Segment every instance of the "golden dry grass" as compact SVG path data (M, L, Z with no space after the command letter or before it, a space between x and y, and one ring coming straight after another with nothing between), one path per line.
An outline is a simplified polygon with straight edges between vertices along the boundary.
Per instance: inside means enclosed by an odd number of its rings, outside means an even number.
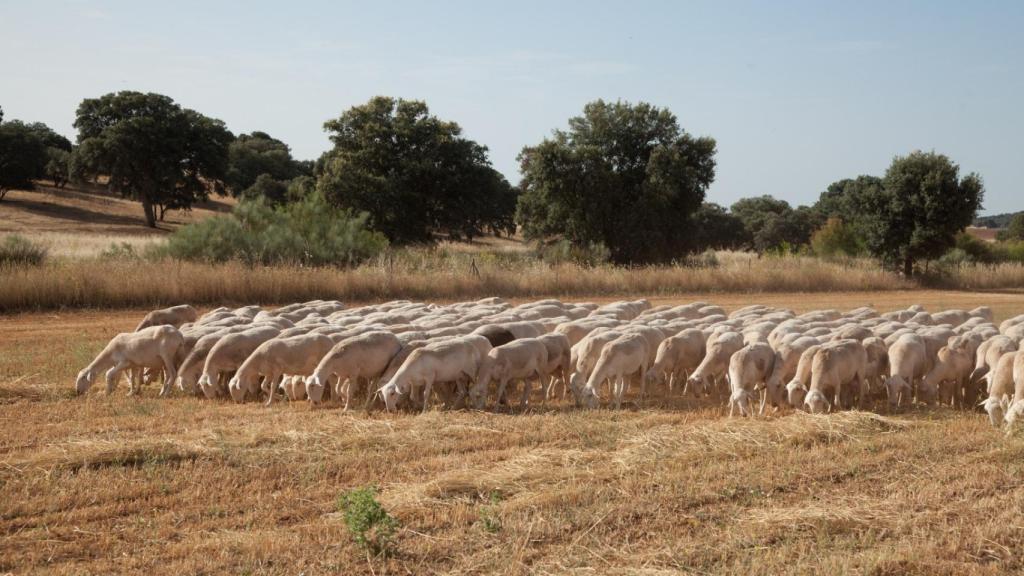
M664 398L653 409L581 412L562 405L519 415L436 411L425 415L344 413L337 409L281 404L270 409L178 397L160 401L151 386L140 399L97 394L72 398L72 376L114 333L131 328L141 313L137 311L24 314L3 317L0 338L0 488L0 570L14 573L303 574L637 574L724 573L1003 574L1024 571L1024 527L1018 518L1023 501L1024 441L993 431L980 414L917 409L894 415L852 412L820 417L797 413L763 419L727 419L717 405ZM1024 295L988 295L941 292L698 296L732 307L757 301L806 309L873 304L884 310L919 301L930 308L992 304L1000 318L1024 311ZM380 501L401 521L395 557L370 561L353 543L335 506L339 493L370 483L380 486ZM681 303L699 295L655 300Z

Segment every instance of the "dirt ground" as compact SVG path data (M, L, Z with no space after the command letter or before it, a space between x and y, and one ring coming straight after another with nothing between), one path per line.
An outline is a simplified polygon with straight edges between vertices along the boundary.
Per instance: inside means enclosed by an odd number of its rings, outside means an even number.
M111 397L94 391L79 399L72 394L73 377L115 333L134 328L143 310L18 314L0 319L0 573L283 574L629 574L724 573L1003 574L1024 571L1024 527L1019 518L1024 501L1024 441L992 429L982 413L914 407L897 414L854 412L815 416L794 412L754 419L727 418L720 402L661 395L645 409L578 411L567 401L512 414L437 411L422 415L343 412L336 406L313 408L306 404L240 405L182 397L158 399L152 385L138 398L126 398L123 384ZM657 300L655 304L705 300L731 308L756 302L805 310L872 305L882 311L921 302L930 310L991 305L999 319L1024 312L1024 294L918 292L686 296ZM368 485L378 486L380 502L400 523L392 556L371 558L354 543L336 503L344 491Z

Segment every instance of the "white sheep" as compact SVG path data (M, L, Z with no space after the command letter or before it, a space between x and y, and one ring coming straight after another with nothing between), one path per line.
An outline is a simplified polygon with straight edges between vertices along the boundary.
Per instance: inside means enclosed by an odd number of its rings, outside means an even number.
M743 336L739 333L728 331L709 338L706 348L705 356L700 365L692 372L687 380L687 386L696 394L699 386L702 391L707 392L710 384L714 384L725 376L728 370L730 358L733 354L744 346Z
M235 371L259 345L283 333L273 326L259 326L237 333L226 335L217 342L209 352L204 363L203 372L199 380L199 386L207 398L212 399L228 391L221 383L223 375Z
M636 375L641 383L643 382L649 361L649 340L641 333L625 333L603 347L600 356L581 393L581 400L589 407L596 407L599 400L596 388L607 379L613 383L612 397L614 408L619 409L630 378Z
M654 361L645 375L646 383L651 384L658 382L665 382L670 392L678 381L685 381L689 374L699 366L705 355L706 349L706 337L702 331L691 327L665 339L658 346Z
M811 383L813 360L815 355L822 346L819 344L814 344L805 349L800 355L797 367L791 380L786 384L787 400L791 407L796 408L802 407L809 387Z
M273 338L259 345L253 352L239 367L234 377L230 379L228 388L232 398L237 402L243 401L248 394L256 395L260 388L259 384L261 375L263 379L262 389L267 395L267 406L272 403L281 379L285 374L305 376L312 373L322 358L333 348L334 342L329 336L321 334L308 334L287 338Z
M924 339L915 334L903 334L890 347L888 352L890 368L890 376L886 383L890 406L897 407L901 404L905 394L908 399L913 391L913 383L924 377L930 368L927 356L927 349ZM936 390L920 387L918 396L928 402L933 401Z
M168 325L172 326L176 328L186 323L195 322L198 318L198 313L192 306L185 304L149 312L135 329L136 332L153 326Z
M529 382L531 378L538 378L543 382L547 375L548 359L548 349L545 343L536 338L522 338L494 348L481 358L475 378L475 383L470 391L470 398L477 409L482 409L489 385L493 381L498 381L497 396L499 402L503 401L505 389L510 381L522 380L523 386L520 408L525 408L531 387Z
M866 350L858 340L841 340L823 345L814 355L811 371L811 384L804 400L805 405L811 413L819 413L831 409L834 404L827 399L834 398L839 405L852 405L851 399L856 395L862 403L866 397L867 391L863 377L867 361Z
M83 395L91 386L101 371L106 371L105 375L108 394L112 392L121 373L126 370L159 367L165 371L165 380L159 395L164 396L169 392L171 383L176 379L175 358L184 339L178 329L169 325L157 325L129 333L123 333L116 335L90 364L78 373L76 381L76 392ZM139 383L138 377L132 377L129 394L137 394Z
M339 392L345 395L345 411L349 408L357 383L362 380L367 382L368 390L374 390L373 385L385 372L390 362L403 348L398 338L392 333L383 331L375 331L347 338L338 342L323 356L307 380L307 395L312 403L317 404L321 401L325 387L336 381L340 384Z
M1014 362L1016 358L1016 352L1008 352L1001 355L995 362L992 370L982 377L988 382L988 397L981 404L989 416L990 422L993 427L998 427L1003 421L1015 393L1014 372Z
M473 343L457 339L433 343L413 351L394 376L379 390L388 411L394 410L401 397L410 395L415 387L423 386L423 411L428 409L432 386L436 382L455 382L462 378L474 379L480 360L478 349Z
M771 374L776 360L776 352L765 342L756 342L747 345L737 351L730 357L728 370L731 394L729 399L730 417L734 414L734 410L738 408L742 416L747 416L753 413L750 403L757 385L766 381ZM765 402L761 403L761 413L764 412Z

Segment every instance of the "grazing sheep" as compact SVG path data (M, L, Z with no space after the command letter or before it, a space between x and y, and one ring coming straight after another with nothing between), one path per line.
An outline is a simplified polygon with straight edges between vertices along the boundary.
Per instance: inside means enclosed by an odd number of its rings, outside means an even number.
M840 406L852 405L852 399L855 395L862 403L867 394L863 377L867 360L866 351L861 343L855 340L842 340L823 345L814 355L811 371L811 384L804 400L805 405L811 413L819 413L831 409L833 405L828 399L833 397Z
M488 340L492 347L497 347L509 343L517 338L510 330L503 326L497 325L485 325L473 330L472 334L478 334L484 336Z
M413 351L393 377L379 390L388 411L394 410L401 397L410 395L415 387L423 386L423 411L428 410L433 382L455 382L462 378L474 379L480 360L478 348L471 342L455 339L437 343L433 343Z
M483 408L488 388L492 381L498 381L497 398L500 403L503 399L506 386L510 381L523 380L523 389L520 405L521 409L526 407L530 390L529 379L535 377L543 381L547 375L548 359L548 347L537 338L522 338L490 350L480 361L474 384L470 391L470 399L477 409Z
M355 389L360 378L368 383L368 391L375 389L371 383L378 381L385 372L392 360L399 354L403 347L398 338L392 332L376 331L350 337L336 343L322 357L307 380L307 395L311 403L316 404L321 401L325 387L336 380L342 387L337 391L345 396L345 411L349 408Z
M570 377L570 386L574 394L578 397L598 360L603 347L625 333L618 330L599 329L592 332L571 348L571 367L574 372Z
M1003 354L995 361L993 369L983 376L988 384L988 397L981 404L989 416L990 422L993 427L998 427L1003 421L1011 402L1015 398L1014 367L1016 352L1008 352Z
M726 376L731 356L744 346L743 336L737 332L728 331L709 339L707 344L704 358L698 367L692 372L687 380L687 385L693 393L697 395L698 385L706 394L709 389L709 383L713 385Z
M228 392L227 387L221 384L221 377L227 373L235 371L249 356L258 346L282 333L279 329L271 326L259 326L242 332L226 335L217 342L209 352L205 361L202 374L199 380L199 385L205 396L210 400Z
M729 399L730 417L734 415L734 410L738 408L742 417L752 415L753 411L750 403L757 385L766 381L771 374L776 360L776 353L767 343L757 342L745 346L730 356L728 370L731 393ZM761 413L764 412L765 402L761 402Z
M789 341L784 341L773 347L776 356L773 364L772 371L764 383L769 397L775 400L776 404L781 406L781 396L784 384L790 382L796 375L800 360L804 352L810 347L819 345L819 340L813 337L798 336Z
M190 393L199 393L198 382L203 370L206 359L213 348L223 337L233 333L237 333L249 328L248 324L219 330L204 336L197 341L189 352L178 366L177 373L178 377L177 384L180 390Z
M137 368L161 367L165 372L165 379L159 395L164 396L169 392L171 383L176 379L175 358L184 339L177 328L167 325L157 325L129 333L123 333L116 335L90 364L78 373L76 381L76 392L80 395L85 393L91 386L100 372L105 371L107 394L112 393L119 375L126 370ZM139 372L131 380L129 395L139 392Z
M951 406L973 405L974 400L969 391L969 379L972 369L972 357L967 348L946 345L938 351L936 361L932 368L925 376L923 380L924 387L929 390L934 389L938 391L938 403L945 403Z
M670 392L677 381L687 378L689 374L699 366L704 357L706 350L706 338L701 330L691 328L680 332L663 340L658 346L653 364L646 372L646 384L652 384L656 382L665 382Z
M970 377L971 387L975 387L977 382L991 370L1005 353L1017 351L1018 347L1017 342L1007 336L1001 335L997 335L983 342L978 348L976 352L975 367Z
M260 377L264 377L262 388L267 396L266 405L272 404L280 379L286 374L305 376L314 372L321 359L333 348L334 342L329 336L321 334L307 334L284 339L278 338L271 339L259 345L253 352L239 367L235 375L229 382L228 388L232 398L237 402L243 401L247 394L258 394Z
M809 347L802 352L792 379L786 385L787 399L791 407L796 408L802 408L806 394L811 383L813 359L815 355L821 347L818 343Z
M649 340L641 333L626 333L604 346L597 362L581 393L581 399L588 407L595 408L600 398L595 390L605 379L613 382L612 398L615 410L621 408L622 399L628 386L628 379L636 374L643 383L649 359Z
M1013 364L1013 380L1015 386L1013 400L1007 410L1005 418L1007 426L1007 432L1011 431L1017 419L1024 415L1024 351L1012 352Z
M169 325L176 328L188 322L195 322L198 318L198 313L192 306L185 304L149 312L135 329L136 333L137 332L150 327L164 325Z
M548 349L548 361L545 373L550 376L544 392L545 399L551 398L556 383L560 383L562 388L561 395L564 399L568 388L568 380L571 369L571 345L568 338L563 334L551 332L538 338Z
M905 394L908 399L913 394L913 383L924 377L930 368L927 358L927 350L924 339L915 334L904 334L891 345L889 349L890 376L886 383L890 407L897 408L902 402ZM919 396L927 402L933 401L936 390L919 387Z

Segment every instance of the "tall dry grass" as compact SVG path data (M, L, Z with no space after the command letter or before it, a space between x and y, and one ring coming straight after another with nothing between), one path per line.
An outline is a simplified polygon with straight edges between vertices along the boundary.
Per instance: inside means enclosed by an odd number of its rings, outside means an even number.
M661 295L727 292L806 292L911 289L914 285L867 264L835 264L811 258L724 258L718 267L692 268L678 266L629 268L606 266L586 268L570 264L548 265L522 255L455 254L444 257L408 252L397 258L383 258L374 263L349 270L289 267L250 267L240 264L209 265L167 260L82 260L58 261L39 267L9 268L0 272L0 311L95 307L100 308L147 306L181 302L198 304L294 302L320 298L359 301L403 298L414 299L458 299L498 295L506 297L563 297Z

